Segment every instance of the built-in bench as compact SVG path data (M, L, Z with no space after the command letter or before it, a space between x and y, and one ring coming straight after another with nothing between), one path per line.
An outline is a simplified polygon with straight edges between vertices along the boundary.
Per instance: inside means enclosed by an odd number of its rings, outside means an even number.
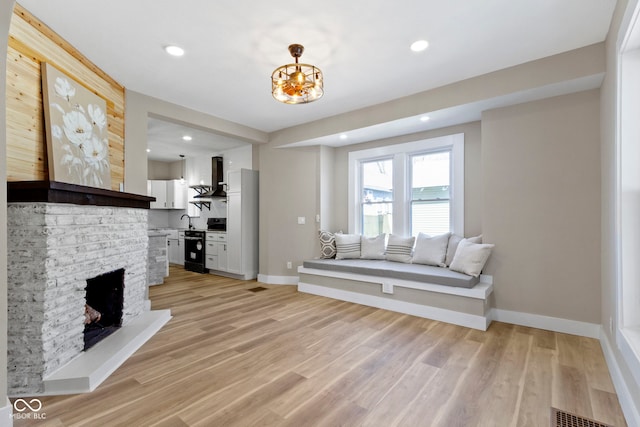
M319 259L305 261L298 269L299 276L298 291L408 314L482 330L486 330L491 321L489 299L493 289L491 276L475 277L452 271L447 268L382 260L348 259Z

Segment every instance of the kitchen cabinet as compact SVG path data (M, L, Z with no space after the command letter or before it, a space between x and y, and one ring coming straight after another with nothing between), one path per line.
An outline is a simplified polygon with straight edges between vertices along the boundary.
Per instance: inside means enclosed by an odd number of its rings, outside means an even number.
M167 199L168 205L170 209L187 209L187 184L178 180L172 180L167 182Z
M228 257L227 272L239 275L245 280L257 278L258 264L258 171L243 169L235 171L229 171L227 179L227 253Z
M150 203L150 209L187 209L187 186L180 180L148 180L147 191L148 195L156 198L156 201Z
M147 187L147 194L152 197L156 197L156 201L150 202L150 209L166 209L167 204L167 200L166 181L154 180L149 180Z
M173 264L184 265L184 257L185 253L184 244L184 231L172 230L168 236L169 254L169 262Z
M207 269L226 272L228 269L228 258L227 237L226 233L220 232L206 232L205 266Z

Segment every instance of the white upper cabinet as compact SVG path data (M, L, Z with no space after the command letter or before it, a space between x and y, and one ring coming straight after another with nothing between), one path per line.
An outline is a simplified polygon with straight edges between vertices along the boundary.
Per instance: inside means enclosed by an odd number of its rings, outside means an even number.
M187 193L186 184L181 182L180 180L148 180L147 189L148 195L156 198L156 201L150 203L150 209L186 209L187 205Z
M167 203L169 209L187 209L187 184L178 180L167 181Z

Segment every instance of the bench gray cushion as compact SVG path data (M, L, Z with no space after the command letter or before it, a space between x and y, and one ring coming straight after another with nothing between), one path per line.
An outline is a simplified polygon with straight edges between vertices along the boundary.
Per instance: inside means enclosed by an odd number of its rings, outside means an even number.
M479 278L472 277L462 273L455 272L445 268L426 265L410 264L381 260L345 259L338 260L330 259L319 259L315 260L308 260L303 262L303 267L332 271L336 271L359 274L421 282L457 287L471 288L479 282Z

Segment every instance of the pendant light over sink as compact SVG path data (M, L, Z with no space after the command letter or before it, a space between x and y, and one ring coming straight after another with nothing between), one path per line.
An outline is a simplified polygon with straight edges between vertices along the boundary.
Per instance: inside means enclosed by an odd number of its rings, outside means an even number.
M314 65L299 63L297 58L301 57L304 50L303 46L299 44L290 44L289 49L291 56L295 58L295 62L278 67L272 74L272 94L275 99L286 104L299 104L313 102L323 96L323 78L322 71Z

